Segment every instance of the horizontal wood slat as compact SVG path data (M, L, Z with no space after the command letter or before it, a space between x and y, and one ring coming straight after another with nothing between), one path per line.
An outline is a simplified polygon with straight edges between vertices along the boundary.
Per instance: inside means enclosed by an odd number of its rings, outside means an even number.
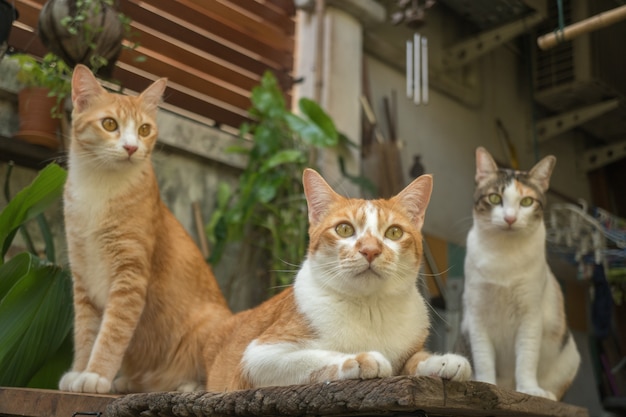
M237 127L243 122L248 120L243 110L233 111L224 109L224 107L213 103L205 98L200 97L197 93L187 91L172 83L168 83L168 87L164 94L164 101L169 104L178 107L205 118L213 120L218 128L222 124L229 126ZM126 86L135 91L140 91L146 88L154 79L147 78L146 76L139 73L133 68L122 63L116 69L115 74L116 78L125 80ZM220 118L216 119L214 114L219 114Z
M14 25L12 29L9 43L13 46L20 44L19 51L40 57L47 53L47 48L42 43L36 33L32 31L32 28L27 29L20 26L16 26Z
M192 27L184 20L176 20L170 15L162 13L157 9L140 5L133 1L122 2L121 12L134 17L133 30L138 32L137 41L144 45L143 32L142 28L147 27L158 30L164 36L172 37L189 48L204 52L208 55L213 56L215 61L227 63L238 72L255 74L255 84L260 79L263 72L269 68L274 70L284 89L289 89L291 80L288 71L284 71L277 66L273 67L251 56L208 37L199 31L205 30Z
M293 35L295 30L295 23L292 17L294 13L274 4L270 1L263 2L246 0L230 0L229 3L249 12L258 17L270 22L275 26L282 28L287 35ZM293 4L293 0L289 0L291 7Z
M228 43L235 47L239 47L249 52L253 56L260 60L268 63L268 65L278 65L284 68L290 67L292 58L286 50L282 49L283 45L278 48L272 48L255 34L250 31L243 32L231 25L226 24L213 15L206 9L198 5L188 1L164 0L151 0L150 5L174 17L180 18L187 22L199 30L209 31L223 43ZM168 28L159 28L166 33ZM147 8L147 3L143 3Z
M268 46L285 51L289 51L292 47L292 40L288 37L284 36L284 30L276 27L263 20L256 19L246 8L234 8L226 3L222 3L216 0L175 0L178 5L183 5L194 8L202 12L204 15L222 23L228 27L234 29L243 34ZM242 45L247 44L242 42L236 42ZM216 28L211 28L213 32ZM253 0L248 3L254 3Z
M132 19L132 30L137 36L130 40L140 43L136 50L124 49L112 76L124 87L139 92L157 78L167 77L169 81L165 102L215 122L216 125L226 125L237 128L243 121L249 120L250 90L257 85L266 69L272 71L285 91L291 90L295 24L293 2L288 0L119 0L119 10ZM39 13L46 0L14 0L20 16L11 33L9 44L19 51L42 57L47 51L36 34ZM138 56L146 57L145 61L136 60Z
M292 0L261 0L261 3L268 4L272 4L279 8L279 9L284 10L287 14L291 16L295 15L295 8L294 1ZM245 1L247 0L242 0Z

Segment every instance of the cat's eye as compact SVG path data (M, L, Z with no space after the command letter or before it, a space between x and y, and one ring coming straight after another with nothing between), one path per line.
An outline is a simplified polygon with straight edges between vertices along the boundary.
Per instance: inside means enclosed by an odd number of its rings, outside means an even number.
M348 223L342 223L338 225L337 225L335 229L336 233L341 237L345 238L354 235L354 230L353 226Z
M400 227L396 226L392 226L387 229L385 233L385 237L392 240L396 240L400 239L403 235L403 231Z
M145 137L149 135L151 131L151 126L148 124L143 124L139 127L138 131L139 135L143 137Z
M535 200L531 197L525 197L521 199L520 204L523 207L528 207L533 205L534 201Z
M488 195L488 200L491 204L496 205L501 204L502 202L502 198L499 194L495 193L493 193Z
M115 131L118 127L117 123L114 119L110 118L104 118L101 123L103 128L107 131L111 132Z

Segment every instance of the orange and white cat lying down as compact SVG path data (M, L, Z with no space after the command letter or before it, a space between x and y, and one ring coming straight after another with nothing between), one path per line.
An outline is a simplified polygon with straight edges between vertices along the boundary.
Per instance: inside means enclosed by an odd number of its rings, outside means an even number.
M386 377L399 374L436 376L461 381L470 379L471 369L467 358L454 354L432 354L423 350L430 326L428 311L424 300L417 290L416 281L422 257L422 228L425 212L432 190L432 178L426 174L415 180L396 196L388 200L366 200L345 198L336 193L317 172L307 168L302 177L308 206L310 244L307 257L297 275L294 285L256 308L239 313L229 318L221 329L211 334L204 352L208 380L206 388L210 391L234 390L265 386L315 383L329 380Z

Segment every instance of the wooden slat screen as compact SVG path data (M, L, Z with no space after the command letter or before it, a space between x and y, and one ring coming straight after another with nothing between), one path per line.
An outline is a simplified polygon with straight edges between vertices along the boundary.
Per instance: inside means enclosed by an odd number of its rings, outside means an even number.
M220 126L238 127L248 116L250 90L258 84L263 73L271 69L286 92L291 90L295 25L293 0L119 0L119 10L131 18L133 31L140 46L134 50L124 49L113 73L113 78L121 82L123 87L139 92L156 78L165 77L169 79L165 102ZM14 0L20 15L12 30L8 44L18 51L43 56L47 51L36 34L39 13L46 0ZM143 62L135 60L137 56L147 57Z

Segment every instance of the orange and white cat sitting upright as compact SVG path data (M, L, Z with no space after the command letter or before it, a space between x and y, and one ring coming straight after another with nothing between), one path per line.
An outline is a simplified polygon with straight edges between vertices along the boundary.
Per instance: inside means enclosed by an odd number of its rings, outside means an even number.
M156 113L167 83L165 79L157 80L138 96L127 96L106 92L86 67L79 65L74 70L72 81L72 135L69 156L69 170L64 197L65 223L73 281L75 314L74 337L75 354L72 369L60 380L60 389L78 392L107 393L112 390L120 392L191 390L204 387L205 381L202 353L204 343L212 329L232 315L214 277L198 248L161 199L150 156L157 140Z
M296 277L294 285L256 308L233 315L220 331L211 335L205 350L208 379L207 391L233 390L274 385L306 384L331 380L385 377L399 374L436 376L461 381L469 379L471 370L468 360L456 354L432 354L424 350L430 324L427 307L417 288L416 281L422 257L422 228L425 212L432 190L432 177L425 175L415 180L396 196L388 200L366 200L345 198L334 192L317 172L309 169L304 172L303 180L310 222L308 255Z

